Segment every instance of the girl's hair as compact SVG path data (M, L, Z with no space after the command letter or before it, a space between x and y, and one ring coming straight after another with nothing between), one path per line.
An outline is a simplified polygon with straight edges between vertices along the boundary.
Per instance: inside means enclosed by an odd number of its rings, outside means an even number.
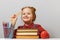
M32 22L33 21L35 21L36 17L35 11L37 10L33 7L27 6L28 7L24 7L21 9L22 11L26 8L28 8L32 10L33 18Z

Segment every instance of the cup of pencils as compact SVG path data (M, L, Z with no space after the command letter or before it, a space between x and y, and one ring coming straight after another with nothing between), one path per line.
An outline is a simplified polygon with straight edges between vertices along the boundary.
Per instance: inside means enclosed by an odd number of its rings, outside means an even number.
M3 24L4 34L4 38L8 38L8 37L10 30L9 32L10 27L9 29L9 24L10 23L6 22L1 23Z

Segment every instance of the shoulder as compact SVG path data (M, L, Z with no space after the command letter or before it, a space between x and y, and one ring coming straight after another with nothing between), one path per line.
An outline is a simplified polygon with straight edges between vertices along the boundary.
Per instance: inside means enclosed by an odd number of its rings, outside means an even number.
M39 24L34 24L38 27L41 27L41 25Z
M17 29L23 28L23 26L18 26L18 28L13 31L17 31Z
M13 31L16 32L17 30L18 29L23 28L23 26L17 26L19 27Z
M24 27L22 26L18 26L18 28L14 30L13 34L13 38L16 38L16 35L15 37L17 30L18 29L22 29Z
M23 28L23 26L18 26L18 30L19 29Z
M42 31L45 30L40 24L35 24L38 29Z

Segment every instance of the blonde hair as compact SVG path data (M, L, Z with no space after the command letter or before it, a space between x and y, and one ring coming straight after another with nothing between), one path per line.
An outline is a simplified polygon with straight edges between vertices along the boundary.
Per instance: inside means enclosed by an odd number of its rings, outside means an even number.
M32 22L33 21L35 21L36 17L35 11L37 10L33 7L27 6L25 7L24 7L21 9L22 11L26 8L28 8L32 10L33 18Z

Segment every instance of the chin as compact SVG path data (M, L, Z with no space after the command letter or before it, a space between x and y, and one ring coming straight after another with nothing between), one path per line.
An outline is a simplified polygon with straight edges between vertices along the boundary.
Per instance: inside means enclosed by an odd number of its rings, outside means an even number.
M29 22L29 20L22 20L25 22Z
M23 20L25 21L29 21L31 20L25 19Z
M23 21L26 22L30 22L28 21Z

